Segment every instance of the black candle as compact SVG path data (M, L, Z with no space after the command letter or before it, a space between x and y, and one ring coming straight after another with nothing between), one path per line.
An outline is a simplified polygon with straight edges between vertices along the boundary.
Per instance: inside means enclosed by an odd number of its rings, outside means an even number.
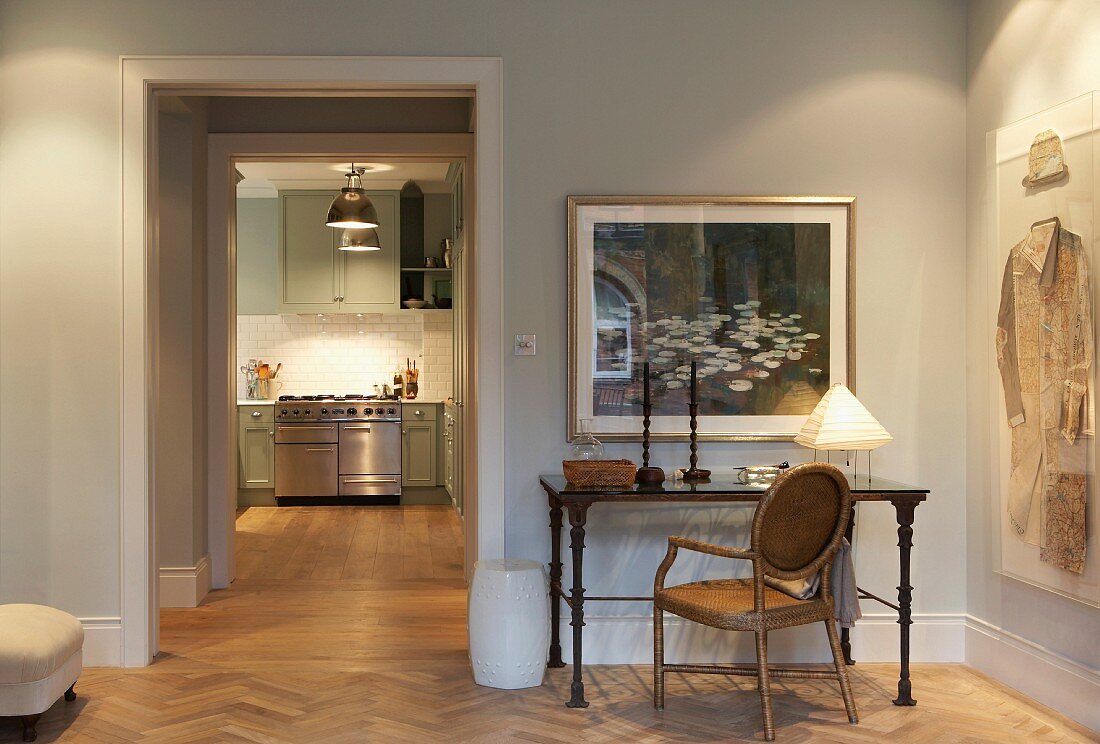
M690 402L693 406L697 404L697 363L694 359L691 363L690 392Z
M643 405L649 406L651 402L650 397L650 364L648 361L643 364L643 376L644 380L643 393Z

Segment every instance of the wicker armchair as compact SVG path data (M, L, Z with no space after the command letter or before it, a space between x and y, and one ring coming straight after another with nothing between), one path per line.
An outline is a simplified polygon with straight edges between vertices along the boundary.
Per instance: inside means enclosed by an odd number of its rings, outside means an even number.
M750 549L723 547L678 537L670 537L668 551L654 578L654 706L659 710L664 708L664 674L671 672L757 676L764 722L765 740L774 741L775 733L770 687L770 678L829 679L838 681L850 724L859 722L835 624L829 569L849 521L851 497L845 476L836 468L822 462L801 465L780 476L761 498L752 523ZM713 628L755 632L757 665L664 664L663 613L667 611ZM769 631L822 621L827 629L835 671L770 668L767 663L767 636ZM664 580L680 548L728 558L751 560L754 578L700 581L665 588ZM765 585L764 576L787 580L805 579L820 571L818 594L801 601Z

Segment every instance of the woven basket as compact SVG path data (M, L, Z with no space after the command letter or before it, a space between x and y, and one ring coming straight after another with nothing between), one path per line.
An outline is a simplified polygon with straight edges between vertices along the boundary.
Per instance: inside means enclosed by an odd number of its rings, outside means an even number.
M637 466L629 460L564 460L562 464L564 473L570 485L578 487L613 486L626 486L634 483L637 472Z

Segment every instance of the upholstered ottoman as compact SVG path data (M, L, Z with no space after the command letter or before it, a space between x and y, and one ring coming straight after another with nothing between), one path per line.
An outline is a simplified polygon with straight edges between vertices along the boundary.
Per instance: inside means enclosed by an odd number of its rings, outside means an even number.
M19 716L23 724L23 741L30 742L37 738L36 725L40 716L63 694L67 701L75 700L74 686L82 670L83 629L79 621L67 613L50 607L27 604L0 605L0 716Z

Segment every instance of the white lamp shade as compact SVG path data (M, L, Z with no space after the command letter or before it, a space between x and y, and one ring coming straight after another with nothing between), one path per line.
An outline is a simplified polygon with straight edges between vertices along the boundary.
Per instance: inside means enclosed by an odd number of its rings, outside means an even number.
M870 413L843 384L837 383L832 386L815 408L794 441L809 448L821 450L872 450L892 441L892 437Z

